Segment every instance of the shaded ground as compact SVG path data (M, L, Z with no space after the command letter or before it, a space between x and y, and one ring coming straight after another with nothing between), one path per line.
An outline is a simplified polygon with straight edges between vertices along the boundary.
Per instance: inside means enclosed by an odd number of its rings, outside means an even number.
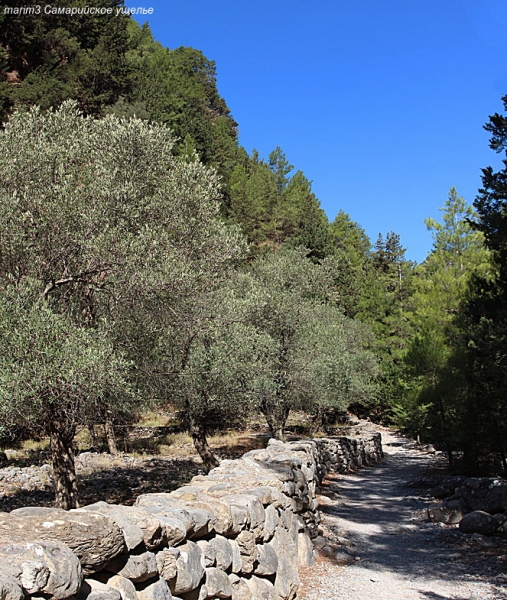
M145 455L137 458L127 454L121 454L116 457L104 453L86 452L79 454L76 459L80 500L82 506L102 500L111 503L132 505L140 494L151 492L169 492L188 482L195 475L204 473L202 462L190 444L184 444L175 450L180 456ZM54 496L51 480L51 470L47 453L39 453L31 458L21 455L16 459L11 459L6 467L0 469L0 511L9 512L14 509L26 506L53 506ZM239 436L231 445L218 446L213 449L220 458L237 458L253 448L264 447L267 441L265 436L257 434Z
M499 537L493 540L496 548L483 548L479 539L460 533L456 526L444 526L427 522L426 509L432 500L424 496L424 487L419 487L413 481L423 483L430 469L438 468L438 458L416 450L412 442L383 430L383 438L386 460L381 464L350 474L330 477L325 482L320 499L324 534L330 544L338 549L345 547L357 560L350 566L341 566L328 559L320 558L315 566L302 572L303 582L301 600L337 600L341 598L349 600L497 600L507 598L507 542Z

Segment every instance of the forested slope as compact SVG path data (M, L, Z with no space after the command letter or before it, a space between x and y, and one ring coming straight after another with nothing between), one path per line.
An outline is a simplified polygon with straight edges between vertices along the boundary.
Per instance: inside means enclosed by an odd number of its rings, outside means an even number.
M215 64L194 48L167 49L154 40L147 24L141 26L126 16L5 14L3 7L18 8L21 3L12 0L0 6L0 151L3 158L0 168L0 409L5 435L13 426L50 433L60 506L77 504L72 444L77 425L129 421L145 407L173 403L182 410L196 446L208 468L217 464L205 438L209 425L238 423L250 412L262 413L273 434L282 437L289 412L295 408L312 414L317 428L328 409L353 410L372 419L394 423L447 449L451 463L460 456L471 471L492 467L498 459L505 470L506 406L503 394L505 371L505 174L486 169L475 212L452 187L444 204L442 221L426 220L435 240L431 253L420 266L407 260L399 235L388 231L372 243L359 224L341 210L330 223L302 170L296 169L278 146L265 159L241 147L232 113L217 89ZM505 118L495 114L490 123L494 149L505 150ZM95 0L85 5L121 9L122 0Z

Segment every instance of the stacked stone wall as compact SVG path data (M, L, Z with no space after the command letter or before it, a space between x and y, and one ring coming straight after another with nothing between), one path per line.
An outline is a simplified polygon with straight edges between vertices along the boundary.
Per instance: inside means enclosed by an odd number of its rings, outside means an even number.
M230 598L234 600L291 600L296 598L299 585L298 566L310 566L314 560L313 538L318 535L319 515L316 491L326 472L349 470L377 462L383 457L380 434L374 433L355 437L328 438L284 443L271 440L266 449L248 452L239 460L225 460L207 475L194 477L189 484L169 493L143 494L133 506L112 505L101 502L71 511L32 507L0 514L0 599L19 600L26 597L83 600L203 600L215 598Z

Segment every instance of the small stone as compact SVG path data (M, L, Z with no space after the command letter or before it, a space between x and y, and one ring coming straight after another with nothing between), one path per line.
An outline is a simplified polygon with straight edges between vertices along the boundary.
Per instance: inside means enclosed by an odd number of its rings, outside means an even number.
M172 594L167 583L164 579L159 579L153 582L147 582L143 584L137 584L137 593L139 600L173 600Z
M213 567L206 569L206 587L210 598L216 597L219 598L230 598L232 594L232 588L230 580L225 572L219 569Z
M77 596L77 600L122 600L122 597L119 591L112 588L94 579L85 579Z

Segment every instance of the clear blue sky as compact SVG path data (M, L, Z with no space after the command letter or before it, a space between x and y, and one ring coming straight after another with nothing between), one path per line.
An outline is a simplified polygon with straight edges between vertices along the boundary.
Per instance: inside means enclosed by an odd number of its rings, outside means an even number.
M127 0L127 6L154 7L154 14L148 19L156 40L169 47L189 46L202 50L206 57L217 62L218 87L239 125L240 142L249 152L255 147L265 159L270 151L280 145L290 162L306 174L330 221L341 208L363 227L374 243L379 232L396 231L407 250L407 258L421 262L431 248L432 239L422 220L429 216L437 218L452 185L471 203L480 185L481 168L490 165L498 168L501 159L488 146L488 134L482 129L490 114L503 111L501 97L507 94L507 2L503 0L257 0Z

